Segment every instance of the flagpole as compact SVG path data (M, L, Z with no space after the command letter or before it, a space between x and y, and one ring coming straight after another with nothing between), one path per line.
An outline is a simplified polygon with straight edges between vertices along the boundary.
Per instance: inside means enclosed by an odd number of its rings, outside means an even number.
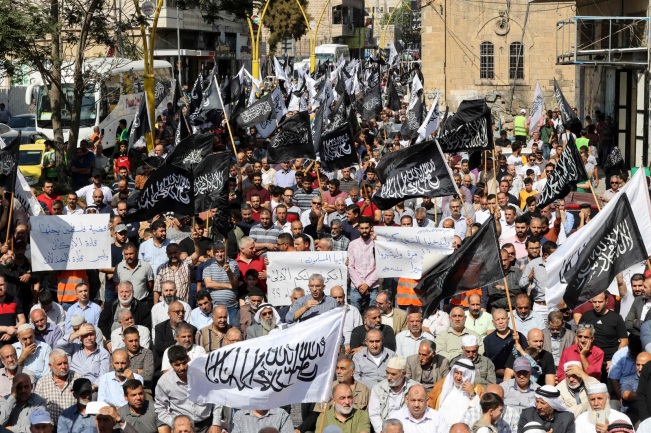
M507 299L509 311L510 316L514 333L517 332L515 321L515 319L513 313L512 305L510 297L510 293L506 277L504 277L504 282Z
M599 204L599 200L598 200L594 189L592 183L591 179L588 179L588 181L589 187L591 191L597 207L600 212L601 210L601 208Z
M8 244L12 219L13 210L14 202L14 194L12 191L11 196L9 214L7 225L7 229L6 238L5 244Z
M318 183L319 187L319 192L322 202L325 204L323 196L322 184L321 183L319 166L318 161L315 160L314 163L317 176Z
M235 157L237 154L237 150L234 143L234 140L228 117L226 113L226 109L223 103L223 100L221 94L220 87L217 76L213 75L216 87L217 92L223 112L224 117L226 121L226 124L231 142L231 145L233 149L234 155Z
M438 226L437 215L437 203L436 201L437 197L433 197L434 211L434 218L435 226Z

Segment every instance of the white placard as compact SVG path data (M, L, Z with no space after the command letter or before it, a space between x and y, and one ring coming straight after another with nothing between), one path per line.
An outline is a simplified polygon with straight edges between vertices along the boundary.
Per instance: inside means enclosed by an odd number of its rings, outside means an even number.
M454 229L409 227L394 227L378 226L373 228L376 236L375 245L376 271L379 278L403 278L421 279L423 272L428 271L423 266L423 261L426 255L432 254L441 255L450 255L453 251L452 244L454 240Z
M311 274L321 274L324 278L325 292L328 296L331 287L341 285L346 293L348 273L346 264L347 252L332 252L299 252L293 253L269 252L267 256L269 263L267 270L267 294L268 302L275 306L291 305L291 293L294 288L301 287L308 293L308 281Z
M30 219L32 228L30 233L31 239L31 247L32 267L33 271L69 270L84 269L98 269L111 267L111 240L108 214L92 215L35 216Z

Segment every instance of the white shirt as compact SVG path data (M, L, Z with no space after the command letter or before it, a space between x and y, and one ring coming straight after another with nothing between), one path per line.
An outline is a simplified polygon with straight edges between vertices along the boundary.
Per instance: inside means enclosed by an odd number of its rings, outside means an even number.
M65 311L61 305L54 301L50 310L46 312L47 320L48 322L52 323L60 328L63 333L65 326L65 319L66 315ZM30 313L37 309L42 309L40 303L36 303L30 310Z
M94 204L93 193L96 189L94 184L90 184L76 191L77 196L80 198L84 197L87 204ZM105 185L101 185L100 188L104 196L104 203L110 206L113 195L111 189Z
M350 339L353 329L363 324L363 320L361 315L358 309L348 304L345 305L346 311L344 318L343 329L342 331L345 345L350 345Z
M523 178L526 177L526 171L530 169L534 171L535 177L534 181L535 180L537 180L540 175L540 170L538 166L534 164L535 165L531 166L529 164L525 164L527 165L524 165L520 168L519 173Z
M188 352L188 355L191 361L192 360L198 357L207 353L203 347L195 344L194 343ZM167 370L171 369L171 366L169 362L168 353L169 347L164 352L162 360L162 364L161 369L164 373Z
M389 414L389 419L397 419L402 422L404 433L447 433L446 423L444 417L437 411L428 407L427 408L422 418L416 420L411 414L407 406L403 406L401 409L394 411Z
M423 225L422 226L418 224L418 223L414 216L413 221L413 226L414 228L418 227L423 228L435 227L435 222L427 218L423 221Z
M482 224L491 217L491 214L489 210L480 210L475 212L475 217L476 223Z
M507 225L506 221L500 220L501 228L501 234L499 238L500 241L507 239L516 235L515 226L515 222L511 225Z
M595 424L590 419L590 415L592 412L591 410L581 414L576 418L575 423L575 433L595 433ZM609 423L612 424L618 421L622 421L632 425L630 418L626 415L620 412L610 408L609 414L607 416Z
M435 336L423 331L419 337L414 337L409 329L408 329L401 332L396 335L396 355L402 358L407 358L408 356L417 354L419 346L421 342L427 340L435 342Z
M151 339L155 341L155 326L169 319L168 311L169 305L165 303L161 296L160 302L154 305L151 312L152 328L152 332ZM184 320L189 323L190 319L191 309L189 305L183 301L177 300L182 304L184 308Z
M516 169L517 171L519 167L523 165L523 162L521 156L515 156L511 154L507 158L507 165L514 165Z
M439 403L439 410L443 415L447 424L448 429L454 424L460 422L465 412L470 405L470 400L465 392L453 385L451 392Z
M110 338L112 352L120 348L124 348L125 346L123 339L123 334L122 329L123 328L119 327L112 331ZM135 325L139 333L140 346L144 348L151 349L151 338L149 329L141 325Z

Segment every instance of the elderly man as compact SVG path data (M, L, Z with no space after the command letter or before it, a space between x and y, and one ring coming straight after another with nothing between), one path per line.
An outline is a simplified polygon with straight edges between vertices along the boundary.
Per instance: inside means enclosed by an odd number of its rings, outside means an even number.
M70 357L70 369L89 379L93 384L93 389L97 391L98 378L109 370L109 353L97 343L96 336L95 327L90 324L82 324L79 330L63 337L57 343L56 347L64 350ZM78 338L81 342L81 344L74 343Z
M162 301L155 304L151 310L152 332L152 340L155 340L155 330L157 325L169 319L168 311L169 307L172 302L180 302L184 308L184 320L189 323L190 319L191 309L187 303L178 299L176 285L173 281L166 281L161 284L162 288L161 297Z
M435 341L435 337L429 333L423 331L422 327L423 321L422 312L419 307L409 307L407 311L407 317L408 329L403 331L396 335L396 353L400 358L405 358L418 353L418 348L421 342L426 340Z
M29 420L30 414L39 409L45 409L46 403L45 399L38 395L32 392L32 385L30 377L26 374L20 373L14 377L10 396L0 401L0 424L15 432L25 433L29 432L30 425Z
M452 364L450 371L446 377L438 381L428 395L428 403L429 407L436 409L443 414L446 424L449 427L456 423L461 421L464 413L471 405L473 399L479 399L483 393L483 386L475 384L475 368L471 361L467 359L460 359Z
M260 307L256 313L254 319L255 323L248 327L246 332L247 336L247 339L250 339L262 336L267 335L276 330L284 329L287 326L282 322L280 317L275 308L271 304L265 303L260 306Z
M411 387L418 383L406 378L405 374L406 366L406 361L402 358L396 357L392 357L388 362L386 366L386 378L373 386L369 402L368 411L371 423L375 431L381 431L383 421L389 418L390 413L398 410L403 406L407 393Z
M548 315L547 327L543 330L544 344L543 348L552 354L556 366L559 366L561 354L570 346L575 342L575 335L574 331L567 329L565 326L563 315L559 310L553 310Z
M101 330L103 335L110 336L113 331L121 326L118 321L118 311L125 309L130 310L132 314L136 324L149 328L151 325L151 309L147 303L134 298L133 284L129 281L121 281L117 286L117 290L118 298L102 309L98 325Z
M417 354L407 357L406 362L406 377L422 384L429 394L435 383L444 378L449 372L449 361L436 353L436 343L432 341L427 340L420 342Z
M481 296L477 294L468 295L468 303L469 309L465 312L466 316L465 327L477 333L482 339L495 330L491 315L482 310L481 301Z
M34 392L45 399L47 402L47 411L52 415L52 421L56 424L61 413L67 408L76 403L76 399L72 392L73 382L82 376L77 373L69 369L68 355L63 350L54 348L49 357L49 365L51 373L43 376L37 383Z
M363 324L363 320L361 315L357 309L346 303L344 288L340 286L333 286L330 291L330 295L338 304L338 306L343 307L345 311L343 327L344 349L346 354L350 354L350 343L352 332L354 329Z
M437 335L436 342L438 353L448 359L454 359L462 354L461 339L467 335L473 335L479 339L479 335L474 331L472 331L465 327L466 316L464 310L459 307L455 307L450 312L450 328L445 332ZM483 354L484 351L483 342L479 341L479 353Z
M151 348L151 338L149 329L141 325L136 325L132 312L128 309L120 309L117 313L117 321L120 326L112 332L110 342L107 346L110 351L114 351L123 347L124 347L124 330L130 327L135 327L138 331L140 339L140 345L145 348Z
M183 323L187 323L184 319L184 315L185 311L183 306L180 302L176 301L170 304L168 312L169 318L168 320L157 325L155 329L155 335L154 350L156 365L158 368L161 364L163 359L163 355L166 349L177 343L176 336L179 331L179 326ZM197 329L190 325L192 329L192 336L196 333Z
M584 370L580 361L569 361L564 364L565 377L556 387L560 392L560 398L564 405L574 414L575 418L590 408L587 392L587 388L600 382L598 380L588 375Z
M370 329L366 334L365 346L353 356L353 361L355 365L355 372L354 376L355 380L363 383L367 388L372 389L375 385L383 380L386 374L386 369L389 359L395 356L395 352L385 347L383 343L383 336L380 330L374 329Z
M391 350L396 350L396 342L393 330L390 326L381 323L381 315L379 307L368 307L364 314L364 323L356 328L354 328L351 334L350 344L351 352L355 353L363 348L365 344L364 339L369 330L376 329L382 333L384 346Z
M123 386L127 380L135 379L144 384L142 376L129 369L130 365L127 351L124 349L118 349L113 352L111 359L111 366L113 371L106 373L99 378L98 385L98 401L104 401L119 408L126 404L124 396Z
M466 335L461 338L462 351L462 355L452 359L452 363L458 359L463 358L469 359L473 364L475 368L475 382L484 387L490 383L496 383L495 367L491 360L479 353L479 342L477 337L473 335Z
M309 277L308 286L310 294L298 299L289 310L285 318L286 323L291 324L300 321L304 321L338 307L338 303L332 298L324 294L325 285L323 276L319 274L313 274Z
M56 343L63 335L61 328L54 323L49 321L45 311L41 309L33 309L30 313L30 319L34 327L35 337L36 341L45 343L52 349Z
M507 362L512 352L514 345L513 331L510 330L508 323L508 313L503 309L498 308L492 310L493 322L496 330L485 337L483 341L485 349L484 353L494 364L496 371L496 376L501 379L504 375ZM526 338L518 331L518 340L521 347L527 347Z
M361 382L355 380L355 365L351 359L343 358L337 361L335 372L336 374L336 380L333 384L333 388L335 384L346 384L352 390L353 400L353 407L360 410L366 410L370 396L370 390Z
M134 379L127 380L123 386L124 394L124 398L127 403L118 409L118 414L139 433L158 433L157 422L157 417L155 411L153 402L146 399L142 383Z
M199 331L196 336L196 340L198 345L203 347L207 353L214 350L218 349L224 345L224 339L227 331L231 328L228 322L228 309L224 306L218 305L213 308L212 315L212 323L208 326L206 326Z
M523 433L525 425L530 422L538 422L546 428L553 429L553 433L575 433L574 415L561 403L560 392L550 385L546 385L539 388L535 391L535 406L522 410L518 425L518 433Z
M506 405L516 410L520 414L524 408L532 407L535 401L535 391L539 386L531 381L532 367L530 361L524 357L520 357L515 360L513 368L515 374L514 378L500 384L504 391L504 401Z
M407 321L407 315L405 311L393 307L393 301L391 293L387 290L383 290L378 292L376 299L376 305L381 311L381 323L391 327L396 335L408 328Z
M533 357L541 368L543 373L537 378L537 384L541 386L546 385L554 386L556 383L555 377L556 373L552 355L548 352L542 349L544 341L542 331L538 329L533 329L529 331L527 338L527 343L529 348L534 348L538 351L538 355ZM514 377L513 365L516 358L512 352L506 364L504 378L504 382Z
M129 242L123 245L123 260L118 263L115 267L115 271L113 274L113 280L116 285L123 281L128 281L132 283L134 290L134 296L136 299L144 302L151 298L151 296L154 280L154 273L150 264L143 260L139 259L138 252L138 247L133 243ZM121 229L126 229L126 226L122 226Z
M54 324L63 331L65 326L65 321L66 313L62 306L58 303L54 301L53 293L48 290L44 290L38 294L38 300L39 302L32 307L30 313L38 309L44 310L47 316L48 321Z
M497 429L498 433L517 433L517 428L520 412L506 405L505 404L501 417L497 422L495 426ZM461 421L465 425L472 426L481 418L483 414L479 399L474 399L472 407L469 410L465 411ZM504 390L500 385L494 384L489 384L484 391L484 395L491 393L496 395L503 399L504 399Z
M0 369L0 396L5 396L10 394L13 386L13 378L20 373L24 373L28 375L33 383L35 383L35 378L34 373L18 364L18 357L15 348L11 345L4 345L0 350L0 359L4 367Z
M327 427L332 425L340 428L342 433L371 433L371 426L369 416L366 411L355 407L353 393L352 389L346 384L340 383L335 386L333 392L333 405L322 413L317 420L317 425Z
M604 357L604 352L598 347L594 345L594 334L595 330L593 326L579 325L576 332L576 339L577 343L570 346L562 352L559 362L557 373L558 381L563 381L565 371L564 364L570 361L579 361L583 371L600 382L602 375L602 368Z
M186 351L190 360L192 360L207 353L203 347L198 345L194 344L194 336L196 333L196 328L187 323L181 323L177 328L175 337L176 345L183 347ZM161 369L164 374L167 371L171 368L168 355L170 348L167 348L163 354L162 359L162 365Z
M406 404L401 408L390 413L389 418L398 420L402 422L405 433L417 433L425 431L436 433L447 433L448 431L444 417L437 411L427 406L427 393L424 387L419 384L415 384L409 389L406 399Z
M162 375L156 386L155 399L155 407L158 417L159 427L165 426L172 427L175 415L186 415L192 418L198 433L220 433L222 406L210 404L202 404L191 402L188 398L188 368L189 358L185 348L178 346L174 346L168 351L169 362L172 368Z
M546 325L544 318L541 313L531 310L531 300L526 293L519 293L515 299L515 305L517 314L514 315L516 329L520 332L526 335L532 329L544 329ZM512 324L510 320L508 324Z
M48 372L48 357L52 350L50 346L40 341L35 340L34 328L28 324L23 324L18 327L17 337L19 341L13 344L15 350L18 357L18 365L27 369L34 373L36 380L40 379L42 376Z
M610 425L620 422L624 422L632 425L630 418L626 415L610 407L610 398L606 384L598 383L587 388L590 409L576 417L576 433L606 433Z
M72 386L72 393L77 402L64 410L61 414L58 420L58 424L57 433L74 433L95 432L96 430L94 417L86 412L86 408L92 399L92 383L87 379L81 378L75 380Z
M248 303L240 308L239 312L239 316L237 321L239 329L245 334L250 325L254 323L255 314L256 314L260 306L264 301L264 292L258 287L250 287L248 290ZM250 276L249 279L255 280L255 276Z

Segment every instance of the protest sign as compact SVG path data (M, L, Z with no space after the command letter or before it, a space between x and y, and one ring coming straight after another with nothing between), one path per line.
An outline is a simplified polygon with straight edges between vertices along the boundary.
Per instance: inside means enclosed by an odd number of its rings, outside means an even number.
M321 402L329 400L336 361L341 341L344 309L337 308L311 319L303 326L294 326L283 330L273 331L268 335L226 346L190 361L188 375L188 399L196 403L209 403L242 409L265 409L303 402Z
M375 245L376 270L378 278L398 278L402 277L416 279L420 279L423 273L427 271L422 265L426 255L450 255L453 251L452 244L454 240L454 229L410 227L396 227L378 226L373 228L376 236Z
M33 271L69 270L84 269L98 269L111 267L111 239L109 227L109 215L105 214L89 215L35 216L30 218L32 229L30 233L31 239L31 247L32 267Z
M327 295L331 287L339 285L346 288L348 275L346 264L347 252L301 252L289 254L285 253L271 252L267 254L269 265L267 269L267 295L269 303L278 306L291 304L291 293L294 288L301 287L307 291L307 286L310 275L315 274L320 274L324 277L325 289Z

